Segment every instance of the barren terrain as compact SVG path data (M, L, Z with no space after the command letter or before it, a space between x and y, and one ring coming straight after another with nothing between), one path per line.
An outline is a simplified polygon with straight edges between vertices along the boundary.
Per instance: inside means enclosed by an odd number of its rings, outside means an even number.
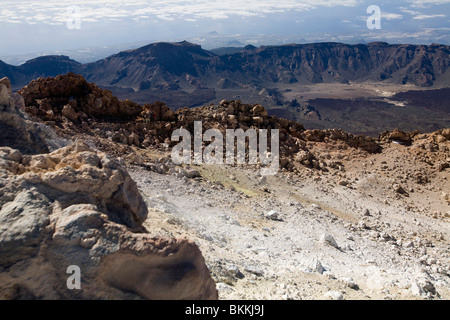
M226 299L450 299L450 127L430 133L387 131L375 138L354 135L341 130L306 130L302 124L269 115L262 105L223 100L219 104L173 111L162 103L142 105L129 101L121 101L78 75L70 73L55 78L37 79L17 93L12 94L8 78L0 83L2 167L2 241L6 259L1 274L6 279L0 291L0 297L37 298L56 297L50 287L38 286L49 274L16 254L16 232L37 254L26 258L41 259L57 267L60 258L74 259L82 266L98 267L97 253L120 256L110 268L117 271L104 289L104 294L114 294L118 297L153 298L153 282L164 286L163 297L208 297ZM171 134L178 128L193 129L196 120L207 129L279 129L280 168L276 175L260 176L261 165L175 165L171 158ZM68 221L63 242L45 232L29 233L34 218L49 215L50 206L53 221ZM102 216L106 225L92 221L69 223L75 217L86 216ZM73 296L57 278L52 279L59 288L61 297ZM40 211L29 210L39 190L39 197L47 197L38 207ZM129 267L143 273L130 280L128 274ZM167 284L157 280L161 271L170 280ZM50 244L59 254L48 256L46 249ZM78 297L97 297L94 289ZM187 253L177 249L179 245L190 247ZM12 277L9 271L21 273L21 278ZM7 255L20 258L12 264ZM170 264L151 264L162 259ZM27 192L28 185L39 186ZM26 193L26 198L13 196ZM98 272L93 272L94 285ZM173 285L181 281L188 285ZM27 256L28 246L22 250Z
M144 226L168 236L186 235L197 242L216 281L220 299L410 299L437 298L446 299L450 298L449 265L449 212L448 191L450 187L448 171L439 172L431 178L433 182L422 185L415 182L410 172L424 170L425 166L412 157L408 147L392 143L381 154L364 157L349 157L344 163L346 173L334 175L319 174L306 170L297 175L281 172L274 176L261 177L251 168L239 167L195 166L201 176L191 179L186 177L184 169L172 167L169 174L161 174L133 166L128 169L145 197L150 210L150 215ZM324 240L325 234L336 240L336 247ZM273 209L278 216L273 220L265 215ZM408 195L396 192L398 182Z

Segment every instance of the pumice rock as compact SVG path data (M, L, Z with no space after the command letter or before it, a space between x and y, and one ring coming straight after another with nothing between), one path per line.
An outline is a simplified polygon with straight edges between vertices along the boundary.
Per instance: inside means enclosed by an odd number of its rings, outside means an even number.
M28 156L8 147L0 147L0 174L6 178L0 188L2 196L0 202L0 299L11 299L217 299L217 292L202 255L197 246L186 238L171 239L152 236L142 225L147 217L147 208L134 182L123 167L105 154L94 150L84 143L78 142L50 153ZM69 289L65 280L70 276L67 272L68 266L78 266L80 271L80 289Z

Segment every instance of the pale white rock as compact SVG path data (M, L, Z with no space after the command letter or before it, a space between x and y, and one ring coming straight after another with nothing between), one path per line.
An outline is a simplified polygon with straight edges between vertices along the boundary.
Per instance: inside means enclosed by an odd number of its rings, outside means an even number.
M308 259L303 261L303 264L307 269L308 270L312 272L317 272L321 274L322 274L325 272L325 268L324 268L319 260L314 258L312 259Z
M272 210L270 211L266 213L265 212L265 217L268 219L273 220L277 220L278 218L278 213L274 210Z
M424 290L420 285L415 282L411 285L411 287L410 289L412 294L416 296L423 296L425 295L425 291Z
M21 152L13 152L11 148L0 147L0 165L6 161L22 160L22 173L12 170L2 170L5 178L0 185L0 194L8 196L1 197L0 222L0 266L9 266L0 273L0 299L84 299L88 300L103 299L218 299L217 289L197 244L185 238L163 238L148 233L141 224L147 219L148 209L135 183L131 178L125 168L105 154L90 148L87 144L77 142L72 145L49 153L21 156ZM66 271L69 264L82 267L82 291L67 290L66 283L67 275ZM159 279L170 279L171 286Z
M326 299L335 300L343 300L343 296L341 292L337 291L329 291L325 293L324 296Z
M321 235L320 240L319 240L321 244L325 245L329 245L335 248L339 248L339 247L336 241L332 235L325 233Z
M248 265L244 267L244 269L245 271L253 274L257 276L263 276L264 272L262 269L256 266L252 265Z
M244 276L236 265L232 264L234 265L229 265L226 269L225 273L228 277L237 278L241 279L245 277Z
M219 292L232 292L235 290L232 287L226 284L221 282L222 283L218 283L217 282L216 287Z
M326 271L322 274L328 277L330 279L335 280L337 279L335 275L329 271Z
M359 287L354 281L352 278L342 278L342 280L346 286L352 289L357 290L359 289Z
M414 247L414 242L412 241L405 241L407 242L403 242L402 245L404 248L409 248Z

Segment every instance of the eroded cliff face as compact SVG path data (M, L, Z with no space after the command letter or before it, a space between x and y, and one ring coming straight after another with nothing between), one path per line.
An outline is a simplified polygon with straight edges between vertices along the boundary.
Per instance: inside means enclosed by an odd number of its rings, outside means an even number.
M398 84L413 84L418 86L449 85L449 46L436 44L426 45L390 44L381 42L353 45L338 43L319 43L253 47L247 47L237 52L219 56L194 44L185 41L177 43L155 43L133 50L124 51L93 63L81 64L64 56L50 56L33 59L20 66L11 66L0 61L0 75L10 77L14 88L19 88L38 76L54 76L72 71L83 75L88 81L92 81L102 86L115 86L119 88L130 88L134 90L160 89L177 90L208 88L223 88L223 80L227 79L231 81L226 87L241 87L265 81L269 83L330 83L354 81L386 81Z
M25 140L18 145L24 151L16 150L16 139L3 140L0 149L0 298L5 299L217 299L217 292L199 248L186 238L162 238L152 234L142 226L147 217L147 206L135 183L121 164L106 154L95 149L82 141L68 142L66 146L48 153L32 143L38 138L43 147L53 137L33 132L33 122L16 109L5 84L0 84L0 125L20 132ZM69 266L78 266L80 270L81 289L69 289L67 283ZM41 132L48 133L51 129L42 125Z
M404 84L409 83L419 86L430 86L445 74L448 68L448 46L438 45L434 46L390 45L386 43L373 43L366 45L349 45L333 43L321 43L319 44L293 45L284 48L276 47L269 47L256 50L253 55L246 55L245 65L254 66L249 70L257 70L268 79L277 79L283 82L291 82L296 80L309 83L322 83L354 81L358 80L387 81ZM257 69L253 67L258 64L262 66Z
M429 86L445 80L449 64L449 47L444 45L419 46L415 45L390 45L381 41L364 45L350 45L339 43L327 43L297 44L277 46L264 46L221 56L216 56L198 46L186 42L178 43L153 44L131 51L123 52L97 62L81 66L78 71L92 81L104 86L115 86L146 89L159 87L165 83L171 83L174 87L189 86L194 88L205 87L215 87L224 77L242 85L258 81L289 83L299 82L304 83L326 83L370 80L375 81L388 81L399 84L410 83L419 86ZM183 66L179 65L179 61L184 61Z

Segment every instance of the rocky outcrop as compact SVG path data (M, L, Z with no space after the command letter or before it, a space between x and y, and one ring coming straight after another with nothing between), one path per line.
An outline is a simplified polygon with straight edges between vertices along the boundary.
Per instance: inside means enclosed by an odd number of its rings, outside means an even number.
M12 93L11 85L11 82L10 82L9 78L5 77L1 79L0 80L0 84L5 85L7 89L9 95L10 94Z
M396 142L405 145L411 145L411 144L413 140L414 136L418 134L418 132L407 133L398 129L395 129L391 131L386 131L380 134L379 139L380 141L387 142Z
M195 244L186 239L166 239L152 236L141 226L147 216L147 208L134 182L123 167L103 153L95 151L85 144L78 142L72 145L50 153L28 156L8 147L0 147L0 173L4 178L0 188L0 298L7 299L180 299L214 299L218 297L215 287L200 251ZM67 279L71 276L67 272L68 266L79 266L81 274L81 289L71 289L67 288Z
M78 106L83 105L85 97L82 93L87 84L81 76L69 74L51 79L41 79L31 83L19 92L25 96L26 110L52 127L59 133L68 138L80 135L89 135L91 139L104 139L97 144L105 146L104 149L115 156L133 152L132 150L124 150L123 146L146 148L150 147L168 149L176 143L171 141L173 131L182 127L194 133L194 122L201 120L203 131L213 128L220 130L224 135L226 129L240 129L247 130L251 128L270 129L279 129L281 166L288 170L295 170L293 163L297 159L299 163L305 166L318 169L322 167L315 154L311 153L311 147L307 143L327 143L339 141L346 148L352 148L371 153L380 152L381 147L374 139L366 137L353 135L340 130L307 130L297 122L273 116L269 116L267 110L261 104L246 104L238 100L223 100L217 105L212 105L193 108L184 108L172 112L168 106L161 102L157 102L139 107L140 113L127 121L110 121L106 118L93 118L92 110L86 107L81 112ZM74 96L82 96L77 100L59 101L61 95L69 96L69 91ZM31 88L42 88L37 91ZM145 163L144 159L138 162ZM43 96L47 98L38 99Z
M330 129L322 130L314 129L312 130L307 130L302 133L302 137L307 141L318 142L326 142L341 141L350 147L364 150L370 153L377 153L381 151L381 147L375 139L368 137L350 134L342 130L336 129Z
M62 115L73 121L79 119L89 117L130 119L135 117L141 113L142 109L139 105L128 100L122 102L112 95L111 91L107 90L101 89L94 84L88 82L81 76L73 73L69 73L64 75L60 75L53 78L39 78L32 81L22 89L17 92L23 96L28 114L53 121L57 120L61 121Z
M58 149L57 143L68 144L59 138L51 128L26 118L13 102L21 96L12 97L4 84L0 84L0 220L0 299L217 299L217 292L199 248L186 238L163 238L152 235L142 225L148 214L147 207L135 184L124 167L105 153L97 151L84 142L79 141ZM79 268L80 289L68 286L74 268Z
M175 116L174 112L170 110L170 109L167 105L162 102L154 102L156 103L149 104L145 104L142 109L144 109L143 110L140 115L142 118L148 121L174 121L176 117Z

